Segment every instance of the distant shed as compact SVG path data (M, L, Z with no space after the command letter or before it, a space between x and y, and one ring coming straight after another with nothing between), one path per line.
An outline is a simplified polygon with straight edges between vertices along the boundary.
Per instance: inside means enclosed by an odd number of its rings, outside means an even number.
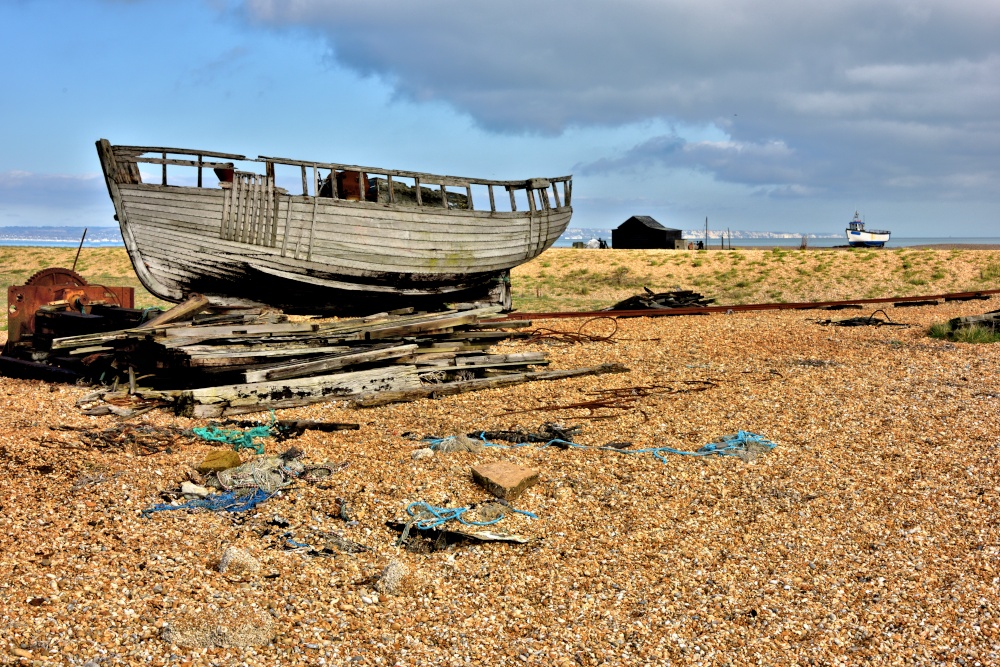
M632 216L612 231L612 247L618 249L682 249L686 247L681 230L666 228L650 216Z

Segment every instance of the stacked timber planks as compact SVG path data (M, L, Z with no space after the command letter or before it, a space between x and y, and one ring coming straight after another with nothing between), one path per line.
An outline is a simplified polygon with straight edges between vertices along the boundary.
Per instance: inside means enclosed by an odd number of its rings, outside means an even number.
M214 418L347 398L360 407L533 381L621 370L617 367L546 372L531 368L549 364L542 353L491 354L488 347L500 340L529 336L522 330L530 321L484 322L498 318L499 307L432 313L395 312L354 319L290 322L283 314L235 311L204 317L196 314L210 305L203 297L194 297L146 324L131 329L53 339L52 350L62 356L104 356L106 367L117 368L128 382L130 394L173 407L181 415Z

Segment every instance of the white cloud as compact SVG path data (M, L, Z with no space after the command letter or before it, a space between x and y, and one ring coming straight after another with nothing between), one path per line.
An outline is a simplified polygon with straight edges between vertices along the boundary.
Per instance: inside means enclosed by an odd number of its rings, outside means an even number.
M683 166L713 173L718 179L757 187L764 182L785 193L900 187L902 173L914 172L916 182L944 180L960 162L967 173L995 174L995 155L975 147L1000 145L1000 126L993 120L1000 105L1000 3L941 0L841 0L830 3L805 3L795 0L748 2L741 0L624 0L614 3L592 0L541 4L524 0L496 3L443 0L397 4L378 9L346 0L243 0L241 14L256 25L307 31L325 40L331 60L362 75L381 78L400 99L445 102L491 131L559 134L573 127L610 127L650 120L718 128L728 135L731 145L689 143L658 135L619 154L587 162L588 170L642 165ZM970 196L995 197L986 179L959 179Z

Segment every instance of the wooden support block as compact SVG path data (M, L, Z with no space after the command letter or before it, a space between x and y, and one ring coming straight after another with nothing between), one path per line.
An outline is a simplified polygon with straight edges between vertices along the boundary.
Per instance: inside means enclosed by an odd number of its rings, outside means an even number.
M491 462L471 468L472 475L475 481L491 494L508 501L516 498L522 494L525 489L539 482L539 470L522 466L506 461Z

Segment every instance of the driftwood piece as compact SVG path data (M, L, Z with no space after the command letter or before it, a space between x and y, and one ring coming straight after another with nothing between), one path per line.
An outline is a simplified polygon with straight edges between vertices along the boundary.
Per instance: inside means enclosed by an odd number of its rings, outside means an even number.
M266 423L276 428L275 437L280 440L298 436L308 430L327 432L350 430L359 430L361 426L357 423L327 422L310 420L277 420ZM250 428L261 425L260 421L240 420L224 420L223 425L234 425L243 428Z
M352 401L353 405L360 408L373 407L394 403L415 401L424 398L435 398L486 389L510 386L532 381L554 380L610 373L625 373L631 370L621 364L604 364L599 366L574 369L535 372L515 373L494 377L444 383L400 391L392 391L370 392L363 394Z

